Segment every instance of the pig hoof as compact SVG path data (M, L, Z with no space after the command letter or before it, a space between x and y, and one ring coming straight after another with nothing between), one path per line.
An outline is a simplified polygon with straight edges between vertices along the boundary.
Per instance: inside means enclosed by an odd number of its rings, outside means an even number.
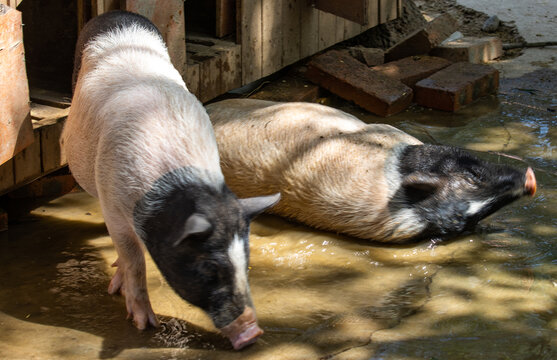
M159 322L151 307L149 300L131 300L132 304L128 305L128 301L126 301L128 310L128 318L132 318L135 325L139 330L145 330L149 325L155 327L159 327Z

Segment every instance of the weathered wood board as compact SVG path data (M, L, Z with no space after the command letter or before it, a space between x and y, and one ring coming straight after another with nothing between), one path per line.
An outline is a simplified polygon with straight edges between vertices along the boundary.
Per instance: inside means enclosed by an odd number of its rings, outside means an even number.
M21 13L0 3L0 164L3 164L32 143L34 139L30 115L29 100L29 91L25 65Z
M241 43L242 61L242 86L279 70L284 67L344 40L351 38L372 27L397 17L400 11L401 0L323 0L322 3L329 7L327 12L314 7L322 0L237 0L237 7L237 41Z

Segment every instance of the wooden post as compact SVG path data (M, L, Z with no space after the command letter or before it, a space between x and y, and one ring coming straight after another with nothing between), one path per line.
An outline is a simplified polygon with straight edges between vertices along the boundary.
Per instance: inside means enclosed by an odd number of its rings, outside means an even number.
M34 139L30 114L28 84L25 63L21 13L5 5L0 4L0 164L3 164L32 143ZM11 4L17 4L13 0Z

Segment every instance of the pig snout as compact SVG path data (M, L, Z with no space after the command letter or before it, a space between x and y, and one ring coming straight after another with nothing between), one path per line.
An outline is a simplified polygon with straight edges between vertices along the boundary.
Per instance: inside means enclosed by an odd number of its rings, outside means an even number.
M536 192L537 188L537 185L535 176L534 171L529 166L525 174L525 176L524 193L530 196L534 196Z
M229 324L219 330L230 340L235 350L241 349L255 342L259 336L263 335L263 331L257 324L257 320L254 312L252 308L246 307L243 313L237 318Z

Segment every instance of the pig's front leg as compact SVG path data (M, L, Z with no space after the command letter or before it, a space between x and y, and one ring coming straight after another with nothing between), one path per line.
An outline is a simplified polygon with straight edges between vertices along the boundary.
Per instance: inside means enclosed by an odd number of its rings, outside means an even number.
M105 222L118 254L118 258L113 265L117 267L116 272L113 277L108 288L109 294L116 294L119 290L125 298L128 317L132 317L137 328L141 330L145 329L149 324L156 327L159 325L158 321L152 309L149 299L146 283L146 272L145 261L143 250L135 233L123 218L112 214L109 211L105 213Z

